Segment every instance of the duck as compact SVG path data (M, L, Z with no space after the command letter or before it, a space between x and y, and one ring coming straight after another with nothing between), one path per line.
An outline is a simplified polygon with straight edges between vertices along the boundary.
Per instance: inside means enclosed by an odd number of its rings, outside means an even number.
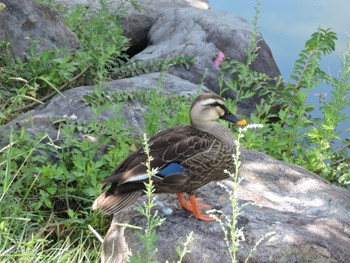
M203 213L203 210L210 209L210 205L202 203L203 199L195 197L196 190L212 181L226 180L229 176L225 170L234 172L235 167L233 156L236 148L235 143L236 138L231 131L217 120L221 119L242 126L247 125L246 121L231 113L225 105L225 99L214 93L204 93L194 100L190 108L190 125L177 125L157 133L148 140L151 158L151 168L158 168L152 178L155 193L175 193L179 201L179 207L189 211L194 218L204 221L214 221L214 218ZM92 209L105 214L116 214L134 203L138 198L144 194L145 184L149 180L146 167L147 155L141 146L139 149L132 153L117 166L109 177L101 182L102 188L110 187L94 201ZM188 196L187 200L184 194Z

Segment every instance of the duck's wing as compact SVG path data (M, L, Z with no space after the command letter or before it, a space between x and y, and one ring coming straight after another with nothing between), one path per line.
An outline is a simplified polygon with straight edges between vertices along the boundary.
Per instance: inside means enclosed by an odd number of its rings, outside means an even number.
M158 168L158 173L153 177L155 185L159 184L165 189L181 189L181 186L188 184L190 179L186 170L187 168L181 165L184 161L210 149L215 139L209 134L196 129L190 126L177 126L160 132L149 140L150 149L150 153L152 157L151 163L151 167ZM102 182L103 185L111 184L110 188L95 201L94 208L106 213L115 213L134 202L142 193L144 188L144 184L148 179L147 168L145 164L147 161L147 156L143 149L141 148L130 155L113 171L112 175Z
M165 178L173 174L178 174L183 173L185 168L181 167L181 163L187 159L191 158L198 154L209 150L212 146L214 140L213 136L209 134L196 129L190 126L175 126L174 128L168 129L157 134L149 140L150 149L150 153L152 157L151 164L151 168L158 168L157 176ZM130 155L116 168L110 177L103 181L103 184L115 184L119 186L123 184L133 182L137 183L146 181L147 177L147 168L145 164L147 161L147 156L142 147L138 151Z

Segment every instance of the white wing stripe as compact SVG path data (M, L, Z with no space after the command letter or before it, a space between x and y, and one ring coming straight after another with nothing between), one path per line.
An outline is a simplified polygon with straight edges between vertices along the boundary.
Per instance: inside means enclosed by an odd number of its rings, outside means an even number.
M123 182L123 184L127 182L131 182L140 181L144 180L148 178L148 174L146 173L147 174L142 174L134 176L131 176L133 177L127 179L127 180Z

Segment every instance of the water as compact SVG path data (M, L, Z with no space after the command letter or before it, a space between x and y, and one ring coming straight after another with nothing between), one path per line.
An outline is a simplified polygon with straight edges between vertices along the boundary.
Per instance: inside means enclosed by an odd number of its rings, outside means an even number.
M337 33L336 50L331 54L323 58L321 64L322 69L336 77L341 69L341 60L342 54L346 51L349 40L348 35L350 32L350 0L295 0L291 1L275 0L261 0L261 9L259 20L260 31L270 48L283 77L287 80L293 68L294 63L300 52L304 47L305 41L309 39L312 33L316 32L318 27L325 28L330 28ZM244 17L247 21L252 21L255 14L256 0L209 0L210 5L213 10L218 10L227 12ZM308 98L308 103L314 105L317 109L319 104L319 98L314 94L326 94L326 99L330 99L331 91L330 86L322 85L316 88ZM345 132L350 126L350 119L345 122L340 124L338 128L341 133L342 138L349 137L349 132ZM321 117L321 112L315 112L315 117ZM348 116L350 116L350 107L345 110Z

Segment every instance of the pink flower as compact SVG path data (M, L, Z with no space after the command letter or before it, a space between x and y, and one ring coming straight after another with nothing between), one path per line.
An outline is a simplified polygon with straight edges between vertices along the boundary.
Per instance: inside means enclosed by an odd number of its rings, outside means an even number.
M225 57L224 53L220 51L219 52L215 61L216 62L214 62L217 67L220 67Z

